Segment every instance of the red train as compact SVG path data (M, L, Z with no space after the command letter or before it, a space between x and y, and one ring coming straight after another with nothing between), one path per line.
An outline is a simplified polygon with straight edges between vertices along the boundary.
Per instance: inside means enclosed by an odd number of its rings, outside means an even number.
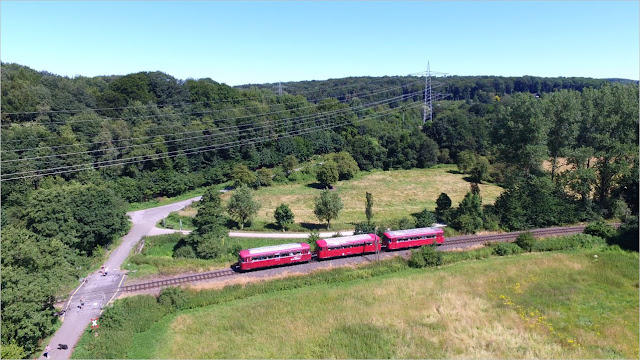
M440 228L433 228L432 227L385 232L382 241L376 234L365 234L316 240L316 246L315 255L319 260L359 254L372 253L385 247L388 251L434 244L441 244L445 242L444 231ZM242 250L239 254L239 266L242 271L310 261L312 257L309 243L292 243Z
M307 262L311 260L312 255L310 249L310 245L306 243L293 243L291 244L286 244L271 246L242 250L239 253L239 264L241 270L249 270L294 263Z

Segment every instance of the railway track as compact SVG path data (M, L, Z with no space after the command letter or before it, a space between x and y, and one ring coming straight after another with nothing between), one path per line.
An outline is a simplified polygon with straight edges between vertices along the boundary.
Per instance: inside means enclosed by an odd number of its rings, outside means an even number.
M518 235L528 231L517 231L507 233L487 235L478 236L476 235L470 235L454 237L449 239L446 239L444 245L456 245L492 242L499 242L512 241L516 239ZM584 230L585 226L576 226L572 227L561 227L530 230L534 237L542 237L568 235L580 233Z
M233 276L239 274L232 269L219 270L182 276L173 278L142 283L127 285L120 288L120 291L125 292L139 291L178 285L192 282ZM454 237L446 239L443 246L460 245L481 244L491 242L501 242L514 241L518 235L527 231L517 231L508 233L485 235L467 235ZM535 237L543 237L567 235L580 233L584 230L585 226L581 226L548 228L529 230ZM615 226L619 226L619 224L611 224ZM306 266L302 263L300 266Z
M221 270L200 273L167 279L148 282L128 285L121 287L119 291L127 292L145 290L162 287L171 286L192 282L232 276L237 273L231 269L225 269Z

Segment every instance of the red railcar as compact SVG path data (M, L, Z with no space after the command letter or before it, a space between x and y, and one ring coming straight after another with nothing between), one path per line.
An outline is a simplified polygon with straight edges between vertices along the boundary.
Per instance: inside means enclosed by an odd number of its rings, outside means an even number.
M319 259L322 259L374 252L381 249L381 242L379 237L374 234L363 234L350 236L316 240L317 248L316 253Z
M239 264L241 270L248 270L288 264L305 262L310 261L312 257L309 244L305 243L292 243L242 250L239 252Z
M433 228L429 227L427 228L423 228L403 230L385 232L383 241L389 251L397 249L415 247L433 244L440 244L444 243L444 231L440 228Z

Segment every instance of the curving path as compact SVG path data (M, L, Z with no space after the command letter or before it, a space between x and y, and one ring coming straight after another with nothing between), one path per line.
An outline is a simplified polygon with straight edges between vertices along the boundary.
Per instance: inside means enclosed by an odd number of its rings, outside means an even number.
M73 293L66 304L66 313L63 319L63 324L49 341L49 345L51 349L50 358L55 359L69 359L78 340L91 321L100 315L103 307L115 297L125 277L124 272L120 271L120 267L131 251L142 237L152 233L156 223L173 211L179 210L200 199L200 196L163 206L127 213L131 220L132 226L129 232L124 236L120 245L112 251L104 265L108 270L107 275L102 277L99 270L89 275ZM69 346L67 350L58 349L58 344L65 344ZM84 298L84 308L79 307L81 298ZM42 355L39 359L45 359Z

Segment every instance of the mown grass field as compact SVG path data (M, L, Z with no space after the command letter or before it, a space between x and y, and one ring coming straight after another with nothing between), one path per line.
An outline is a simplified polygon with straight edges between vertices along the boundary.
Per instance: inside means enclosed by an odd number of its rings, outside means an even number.
M203 272L227 267L237 260L235 256L231 256L221 259L208 260L202 259L172 258L173 248L184 235L178 234L172 234L170 235L162 235L145 238L145 246L140 254L131 254L124 262L123 268L130 272L126 275L131 279L136 279L160 275L172 275L187 272ZM244 248L248 248L296 242L296 239L240 238L228 238L228 245L232 247L238 245Z
M459 263L434 269L412 269L372 278L325 285L319 285L265 294L167 315L145 332L135 335L126 358L457 358L638 358L638 254L599 249L552 253L540 253Z
M332 222L332 229L353 229L353 224L367 220L364 214L366 192L372 192L374 200L374 220L378 222L387 222L410 216L426 208L434 211L436 198L443 192L447 193L456 207L470 189L470 183L464 179L465 175L458 173L455 165L439 165L429 169L421 169L363 172L359 173L355 179L337 182L334 188L341 198L344 206L338 219ZM314 186L314 181L305 183L279 184L257 190L254 198L263 204L255 219L256 225L247 229L259 229L274 221L273 215L276 207L282 203L289 205L294 213L296 223L304 225L301 229L322 225L313 213L315 199L322 191ZM493 204L503 189L496 185L486 183L480 185L483 204ZM229 201L232 191L223 195L224 202Z

